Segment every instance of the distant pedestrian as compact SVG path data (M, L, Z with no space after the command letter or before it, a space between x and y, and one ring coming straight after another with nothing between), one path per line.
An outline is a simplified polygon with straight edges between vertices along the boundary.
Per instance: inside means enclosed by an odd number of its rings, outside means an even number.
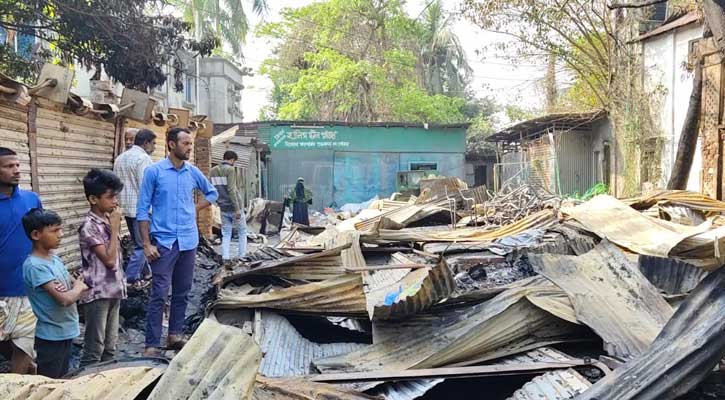
M125 188L120 179L109 170L92 169L84 178L83 183L85 194L90 206L90 210L79 230L79 240L82 259L82 273L84 281L89 287L79 302L84 305L85 326L83 354L80 365L112 360L115 355L119 324L119 312L121 300L126 298L126 284L124 276L119 236L121 223L121 212L118 206L117 194Z
M155 163L146 169L137 206L137 218L144 247L144 252L151 265L152 275L152 289L147 309L145 351L145 356L156 356L160 354L161 333L163 310L170 287L172 292L168 328L167 349L180 349L186 342L182 335L182 331L189 291L192 285L196 252L199 235L196 219L197 212L207 207L217 200L218 194L216 190L197 167L186 162L190 156L193 145L192 135L187 129L173 128L167 132L166 144L169 154L168 158ZM195 188L204 195L204 199L195 205L193 192ZM149 208L153 208L153 214L149 215Z
M238 233L238 243L237 258L243 258L246 254L247 241L246 232L246 219L244 211L244 202L238 188L236 172L234 165L238 159L237 154L233 151L225 151L222 163L214 167L210 172L210 180L217 190L219 195L217 202L221 212L222 234L222 258L226 267L230 267L230 249L233 227L237 227Z
M0 147L0 352L10 363L10 373L29 374L34 370L33 361L35 357L34 343L36 320L30 305L24 283L22 269L23 263L32 249L32 243L23 229L22 218L31 209L42 208L40 200L36 193L20 189L20 162L16 153L8 148Z
M68 372L73 339L79 335L79 321L76 302L84 293L87 288L83 280L72 278L60 258L50 252L59 247L62 234L62 221L55 212L35 209L25 214L22 219L24 230L33 243L32 251L23 264L24 281L32 308L38 320L35 332L35 346L38 374L53 378L60 378Z
M150 269L143 250L143 246L136 217L136 208L145 169L154 163L150 156L154 151L156 135L148 129L141 129L135 134L134 145L128 150L118 156L114 164L114 172L123 183L124 189L120 194L118 199L132 240L134 244L134 249L125 268L126 276L129 283L137 289L142 289L148 285L148 280L144 279L150 277Z
M292 209L292 222L304 225L309 225L308 206L312 204L313 199L312 192L304 187L304 180L301 176L297 181L297 182L293 190L288 194L288 199Z
M127 128L124 135L124 139L125 149L126 151L131 149L134 145L135 140L135 136L139 130L140 129L134 128Z

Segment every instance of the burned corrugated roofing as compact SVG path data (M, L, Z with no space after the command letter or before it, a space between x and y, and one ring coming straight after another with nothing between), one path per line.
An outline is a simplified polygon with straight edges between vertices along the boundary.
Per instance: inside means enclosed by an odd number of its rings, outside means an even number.
M322 281L284 288L256 295L240 294L231 289L221 289L217 300L213 307L230 309L241 308L265 308L315 314L360 317L367 316L365 297L363 291L363 282L360 274L349 274Z
M313 342L303 337L285 317L272 312L263 311L261 315L262 327L260 346L264 354L258 373L268 377L284 377L305 375L311 373L310 368L313 359L348 353L366 346L365 344L353 343L326 343L322 344Z
M545 296L562 294L561 290L543 280L530 280L528 285L509 289L486 302L458 310L438 313L416 315L404 320L387 323L376 323L374 330L376 337L381 339L374 344L342 356L332 357L313 361L316 367L324 372L347 372L389 369L431 368L478 358L520 341L535 335L537 341L546 341L552 338L560 338L570 333L574 335L581 334L575 325L553 315L573 315L573 310L565 296L557 301L546 301ZM539 297L536 306L528 299ZM541 307L545 307L555 313L544 311ZM502 353L498 356L505 356L512 353Z
M251 395L262 354L258 346L251 337L238 328L222 324L210 319L205 319L185 346L174 358L147 400L196 399L246 399Z
M0 398L5 399L30 400L34 399L53 400L83 400L87 399L100 400L133 400L157 379L164 372L164 368L146 367L132 367L128 368L119 368L91 374L68 380L53 379L37 375L0 374Z
M603 338L611 355L627 358L637 355L646 349L655 338L674 311L650 282L628 261L617 247L605 240L588 253L580 256L569 256L546 254L530 254L529 260L534 268L564 290L570 298L576 312L576 318L590 327Z
M707 276L708 272L691 264L675 259L639 255L638 264L640 270L655 287L670 295L685 294L695 288L699 282Z
M572 369L563 369L548 372L535 378L531 381L527 383L506 400L566 400L571 399L578 394L583 392L592 385L588 380Z

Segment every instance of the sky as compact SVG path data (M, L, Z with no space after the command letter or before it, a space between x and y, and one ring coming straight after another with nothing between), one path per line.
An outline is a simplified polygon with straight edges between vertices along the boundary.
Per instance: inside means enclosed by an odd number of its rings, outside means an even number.
M528 60L525 65L512 65L505 59L505 55L491 50L494 44L508 39L503 35L484 31L461 17L454 23L454 31L458 36L466 52L469 63L474 70L471 87L478 97L493 96L500 105L514 104L527 108L540 108L543 103L543 95L539 84L544 76L546 59ZM243 49L245 56L244 64L253 69L255 76L245 77L244 90L242 94L242 105L245 122L257 120L260 109L269 103L268 98L274 84L268 78L258 73L258 69L263 60L270 56L275 43L268 39L255 37L251 32ZM280 17L280 10L286 7L300 7L316 2L312 0L268 0L269 11L263 20L256 15L250 16L252 31L264 21L278 21ZM406 7L408 14L415 18L420 14L430 0L408 0ZM445 0L446 11L454 11L459 7L462 0Z

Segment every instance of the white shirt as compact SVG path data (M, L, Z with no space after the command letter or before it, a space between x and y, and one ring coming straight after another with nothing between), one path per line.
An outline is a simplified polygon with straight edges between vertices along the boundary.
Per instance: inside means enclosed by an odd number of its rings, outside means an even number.
M122 153L114 162L114 172L120 179L124 185L124 188L119 195L119 203L122 208L124 217L136 218L136 208L145 169L154 162L142 147L135 145L132 148Z

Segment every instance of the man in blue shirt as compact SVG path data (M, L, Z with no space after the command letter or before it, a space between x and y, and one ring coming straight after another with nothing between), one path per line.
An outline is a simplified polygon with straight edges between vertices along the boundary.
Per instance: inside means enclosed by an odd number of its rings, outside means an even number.
M168 330L167 349L180 349L185 343L182 332L189 291L192 285L198 236L196 217L197 212L207 207L217 200L218 194L216 190L198 168L186 162L190 156L193 145L193 138L188 130L181 128L173 128L167 134L166 144L169 152L168 158L157 162L145 169L137 207L136 215L146 257L151 264L152 276L152 289L147 309L145 351L145 356L157 356L160 352L162 315L165 302L170 286L172 293ZM193 189L199 190L205 197L198 204L194 203ZM151 207L153 214L148 213Z
M20 179L20 164L17 154L8 148L0 147L0 353L10 360L10 372L24 374L32 371L34 354L34 341L36 320L27 297L23 278L22 265L32 248L32 243L26 235L22 225L22 217L32 208L42 208L38 195L34 192L22 190L18 187Z

